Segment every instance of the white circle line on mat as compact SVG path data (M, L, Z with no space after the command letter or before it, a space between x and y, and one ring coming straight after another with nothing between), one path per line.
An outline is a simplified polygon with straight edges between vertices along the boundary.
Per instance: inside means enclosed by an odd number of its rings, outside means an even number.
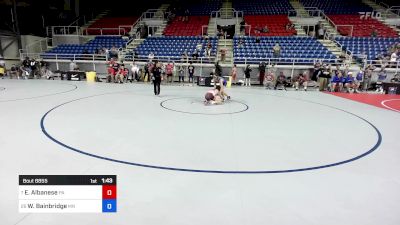
M387 102L398 100L400 100L400 99L387 99L389 100L385 100L381 102L381 105L388 109L395 111L400 113L400 110L395 109L390 107L385 104Z

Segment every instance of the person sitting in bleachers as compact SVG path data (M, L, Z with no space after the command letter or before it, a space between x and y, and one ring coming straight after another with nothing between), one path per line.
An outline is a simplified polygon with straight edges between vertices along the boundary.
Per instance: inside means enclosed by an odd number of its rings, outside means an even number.
M371 37L377 37L378 35L378 33L374 26L372 26Z
M394 50L390 57L390 61L391 67L397 67L397 63L398 63L397 61L399 57L398 54L399 50L396 49L395 52Z
M291 30L295 28L294 24L293 24L289 21L285 26L285 30L287 31Z
M268 27L266 24L261 30L262 33L268 33L269 31Z
M154 58L154 56L153 52L150 52L148 56L149 63L150 62L152 62Z
M273 49L273 54L274 58L278 58L280 57L281 49L281 48L279 44L280 43L276 43L273 48L272 51Z
M241 33L245 31L245 27L246 23L244 19L244 17L240 23L240 31Z
M238 43L238 47L240 48L243 47L245 42L243 37L242 35L239 39Z

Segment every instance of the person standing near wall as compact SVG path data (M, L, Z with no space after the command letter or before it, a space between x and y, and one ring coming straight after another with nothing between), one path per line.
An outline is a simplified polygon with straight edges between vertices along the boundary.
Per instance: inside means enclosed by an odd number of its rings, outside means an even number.
M325 91L327 89L329 80L331 77L331 71L332 73L330 66L324 65L324 67L321 73L319 73L319 91Z
M189 79L189 83L195 81L193 80L194 76L195 68L192 64L192 63L191 61L188 67Z
M266 68L266 66L265 62L260 62L259 67L259 78L260 84L262 87L264 80Z
M251 78L251 73L252 69L251 71L250 65L247 65L246 69L244 70L245 78L245 84L243 85L247 86L251 86L251 80L250 82Z
M234 64L231 72L232 80L230 81L234 84L236 84L237 80L237 68L236 64Z

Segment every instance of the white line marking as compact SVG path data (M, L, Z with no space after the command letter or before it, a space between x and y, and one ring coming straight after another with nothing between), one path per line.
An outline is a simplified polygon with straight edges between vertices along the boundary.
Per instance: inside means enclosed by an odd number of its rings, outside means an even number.
M387 99L389 100L385 100L381 102L381 105L388 109L395 111L400 113L400 110L394 109L386 105L385 103L391 101L400 100L400 99Z

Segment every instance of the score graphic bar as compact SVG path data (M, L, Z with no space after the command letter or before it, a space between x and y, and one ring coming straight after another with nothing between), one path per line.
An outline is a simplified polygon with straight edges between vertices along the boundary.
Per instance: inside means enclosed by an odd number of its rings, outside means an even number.
M116 175L19 175L19 212L24 213L73 213L77 212L98 213L112 213L117 211L117 179Z

